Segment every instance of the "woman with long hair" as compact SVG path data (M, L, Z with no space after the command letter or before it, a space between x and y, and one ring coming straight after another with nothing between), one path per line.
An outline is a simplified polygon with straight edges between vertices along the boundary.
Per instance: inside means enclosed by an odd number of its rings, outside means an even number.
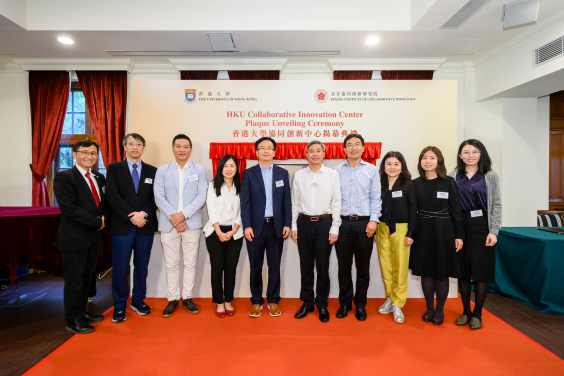
M396 151L390 151L383 157L380 167L382 214L377 229L377 246L382 275L385 287L386 301L377 311L385 315L392 312L395 323L404 323L404 316L402 309L406 302L407 294L410 247L413 242L413 234L415 227L417 213L415 193L412 180L403 155Z
M501 210L500 187L498 175L491 168L491 160L485 146L479 141L472 138L461 143L458 151L457 166L449 175L455 179L460 195L460 203L464 225L465 239L464 246L458 254L462 276L458 281L459 288L464 310L462 315L455 321L458 326L465 326L468 322L471 329L480 329L482 325L482 309L485 302L488 290L488 282L495 282L495 252L494 248L501 225ZM471 286L474 281L475 304L473 312L470 305Z
M234 315L235 311L231 303L234 297L236 270L243 241L243 233L240 212L240 200L239 196L241 184L237 160L234 155L226 155L221 158L214 178L209 184L206 203L208 212L209 220L203 230L206 237L206 243L210 257L211 271L212 301L217 304L216 315L221 318Z
M432 322L436 325L441 325L444 320L444 307L449 291L449 277L454 278L461 277L459 262L456 253L462 248L464 235L462 215L460 208L458 190L455 180L447 175L442 153L437 147L429 146L424 148L420 154L418 164L418 170L420 177L414 180L418 213L417 230L411 250L410 261L410 266L413 275L420 276L427 309L422 318L426 322ZM437 300L435 308L434 301L435 292Z

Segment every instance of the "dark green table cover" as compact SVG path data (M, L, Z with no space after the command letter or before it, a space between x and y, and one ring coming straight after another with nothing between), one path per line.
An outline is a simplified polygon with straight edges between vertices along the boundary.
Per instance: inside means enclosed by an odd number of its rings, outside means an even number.
M503 227L498 236L498 241L495 247L496 251L496 260L495 283L490 283L489 288L502 295L507 296L521 303L542 313L555 314L564 314L564 234L557 234L537 229L533 227Z

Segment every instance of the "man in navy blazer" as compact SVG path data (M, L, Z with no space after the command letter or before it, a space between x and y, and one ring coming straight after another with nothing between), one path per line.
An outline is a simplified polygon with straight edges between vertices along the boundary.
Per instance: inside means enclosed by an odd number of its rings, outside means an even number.
M266 292L270 316L280 316L281 312L278 304L280 300L280 266L284 240L288 238L291 229L292 213L289 179L289 174L287 170L273 164L276 147L276 143L272 138L264 137L254 142L259 164L246 170L243 176L240 195L241 209L241 217L245 233L250 264L250 282L252 307L249 316L254 317L260 316L264 301L263 296L263 290L262 269L264 261L265 248L268 264L268 283Z
M112 293L115 301L112 321L118 323L126 320L126 306L129 295L128 274L131 257L133 252L133 262L134 268L130 309L141 315L151 314L151 309L144 301L146 294L146 281L148 273L148 267L154 236L158 226L156 215L157 207L154 200L153 185L157 169L153 166L142 161L142 157L146 144L145 139L138 133L129 133L123 138L123 143L126 154L126 160L109 164L107 169L106 186L107 201L110 207L112 220L108 224L106 232L112 235L112 263L113 267L112 284Z

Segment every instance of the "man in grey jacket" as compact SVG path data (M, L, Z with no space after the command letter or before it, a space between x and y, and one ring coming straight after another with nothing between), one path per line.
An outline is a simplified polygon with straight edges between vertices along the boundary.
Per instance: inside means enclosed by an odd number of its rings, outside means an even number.
M175 157L175 161L160 166L157 171L154 184L154 195L157 206L160 210L158 228L161 233L161 241L165 258L167 286L167 297L169 302L163 313L163 317L170 317L178 307L181 293L179 283L180 247L182 243L184 267L182 295L183 301L181 305L193 314L199 313L199 309L192 299L196 276L196 271L199 249L199 242L203 225L202 216L202 209L206 200L208 183L206 174L203 166L189 160L192 149L192 143L188 136L180 134L173 138L172 150Z

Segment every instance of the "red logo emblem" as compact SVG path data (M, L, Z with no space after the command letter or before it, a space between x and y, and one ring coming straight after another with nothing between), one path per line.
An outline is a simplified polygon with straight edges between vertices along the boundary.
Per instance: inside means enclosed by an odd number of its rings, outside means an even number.
M329 99L329 95L328 94L325 90L321 89L317 91L316 91L314 96L315 100L319 103L324 103Z

